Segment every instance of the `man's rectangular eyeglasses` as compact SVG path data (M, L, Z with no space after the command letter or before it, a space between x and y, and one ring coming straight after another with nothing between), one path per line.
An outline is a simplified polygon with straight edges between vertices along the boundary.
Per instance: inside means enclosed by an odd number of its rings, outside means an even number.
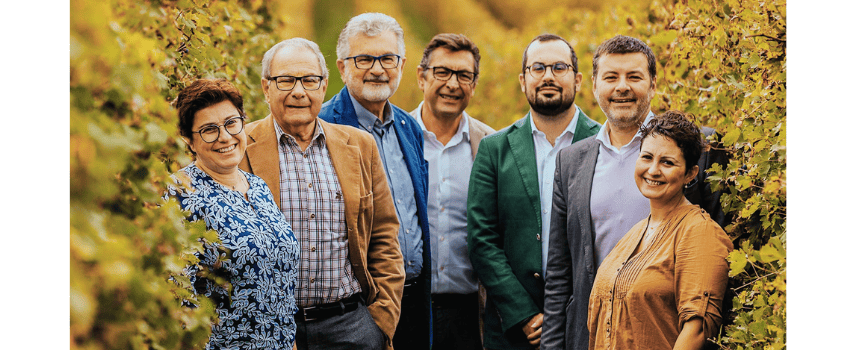
M557 62L551 65L546 65L542 63L535 63L530 66L527 66L526 69L529 69L531 75L535 78L541 78L546 72L547 68L550 68L554 76L562 76L568 73L571 68L571 66L563 62Z
M446 81L450 80L453 75L457 76L458 82L462 84L472 84L475 79L475 73L463 70L453 70L443 67L426 67L426 69L432 69L434 78L441 80Z
M226 120L222 125L214 124L208 124L203 126L198 130L192 133L199 133L202 140L207 143L213 143L219 139L221 126L231 135L237 135L243 130L245 117L243 116L238 116Z
M400 60L400 56L396 54L386 54L381 56L363 55L358 55L345 58L344 60L353 59L355 64L356 68L365 70L372 69L376 61L380 61L381 67L385 69L389 69L396 68L399 64Z
M292 91L296 85L297 81L300 81L304 90L311 91L318 90L321 86L323 79L323 77L319 75L310 75L299 77L285 75L281 76L267 78L270 81L274 81L278 90L285 91Z

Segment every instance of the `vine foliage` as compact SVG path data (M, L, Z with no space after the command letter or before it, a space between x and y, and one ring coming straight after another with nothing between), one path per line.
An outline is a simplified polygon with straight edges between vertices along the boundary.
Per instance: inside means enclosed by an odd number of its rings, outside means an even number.
M267 109L258 86L261 56L274 42L270 31L279 24L271 20L263 1L222 2L198 0L188 1L72 0L71 7L76 14L71 17L70 124L70 199L71 349L177 349L200 348L207 340L216 315L211 302L190 292L189 280L180 274L185 265L198 261L193 253L201 248L200 240L217 241L216 232L206 231L203 222L187 223L175 200L165 203L160 199L171 174L190 161L178 136L176 115L169 103L186 84L202 77L226 78L237 85L247 100L245 107L250 116L267 115ZM181 306L180 299L198 306L194 308Z

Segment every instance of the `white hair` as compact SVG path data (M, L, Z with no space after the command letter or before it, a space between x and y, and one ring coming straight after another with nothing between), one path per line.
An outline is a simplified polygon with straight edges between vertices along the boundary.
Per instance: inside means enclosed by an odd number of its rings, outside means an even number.
M397 39L399 55L404 57L405 53L404 32L398 22L393 18L387 15L380 13L364 13L350 19L339 35L336 49L337 59L344 59L350 55L350 48L349 39L353 36L359 34L363 34L370 37L374 37L382 34L387 31L391 31L396 35Z
M262 64L262 77L266 79L271 78L270 73L270 66L274 56L282 49L288 47L298 47L310 49L317 56L319 65L321 67L323 79L327 79L329 75L329 71L326 65L324 57L320 50L319 46L315 43L309 40L298 37L282 40L268 50L263 57Z

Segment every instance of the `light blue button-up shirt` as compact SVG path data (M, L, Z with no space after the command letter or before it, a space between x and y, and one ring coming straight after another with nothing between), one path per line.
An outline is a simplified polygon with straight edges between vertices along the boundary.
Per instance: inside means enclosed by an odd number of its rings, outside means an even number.
M576 111L571 121L566 128L555 140L553 145L546 139L546 135L543 131L538 130L534 122L534 117L530 117L530 122L535 149L536 161L539 183L539 188L541 207L541 234L542 256L542 276L546 276L546 271L549 246L550 224L552 208L553 191L553 187L556 164L556 158L560 150L572 144L575 129L579 118L580 112L579 108L574 105Z
M361 128L373 135L378 147L392 194L400 224L398 237L405 264L406 281L416 277L421 273L423 264L422 257L422 232L418 222L416 201L413 183L402 152L393 123L395 122L392 106L387 101L384 110L383 122L376 116L365 108L351 96L352 102Z
M631 141L620 148L614 147L611 143L608 132L609 126L608 120L595 137L599 144L599 151L592 183L590 208L595 234L594 249L596 261L596 269L623 236L637 223L649 215L650 211L649 200L643 196L636 185L634 175L636 161L639 155L641 142L641 133L637 132ZM642 124L647 124L655 115L650 111Z
M466 111L461 119L456 134L444 145L438 141L434 133L427 130L421 116L422 102L415 112L415 118L422 128L424 137L424 155L429 164L428 216L430 236L432 284L431 293L471 294L478 291L477 279L468 255L467 246L467 199L469 182L473 161L472 151L469 134L469 126Z

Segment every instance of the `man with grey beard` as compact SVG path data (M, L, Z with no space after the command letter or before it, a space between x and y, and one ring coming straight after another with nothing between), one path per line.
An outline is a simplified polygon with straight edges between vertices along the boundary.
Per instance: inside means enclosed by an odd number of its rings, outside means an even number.
M539 347L543 315L544 277L552 199L555 158L560 149L597 133L600 125L587 117L574 103L575 94L582 81L582 74L578 73L576 53L568 42L557 35L545 34L534 38L524 51L522 70L519 76L520 85L531 107L526 116L503 130L482 139L471 172L467 204L468 250L474 270L487 291L484 321L484 347L490 349L533 349Z
M424 157L422 128L406 111L391 104L388 100L398 87L406 59L402 29L395 19L381 13L364 13L349 20L339 37L337 47L337 67L346 86L335 96L323 105L319 117L327 122L349 125L368 132L375 139L388 180L400 224L398 236L406 276L401 303L401 315L393 339L386 339L399 349L429 349L431 344L431 266L429 224L427 217L428 165ZM361 199L361 207L365 203L366 209L371 208L373 200L370 195Z

